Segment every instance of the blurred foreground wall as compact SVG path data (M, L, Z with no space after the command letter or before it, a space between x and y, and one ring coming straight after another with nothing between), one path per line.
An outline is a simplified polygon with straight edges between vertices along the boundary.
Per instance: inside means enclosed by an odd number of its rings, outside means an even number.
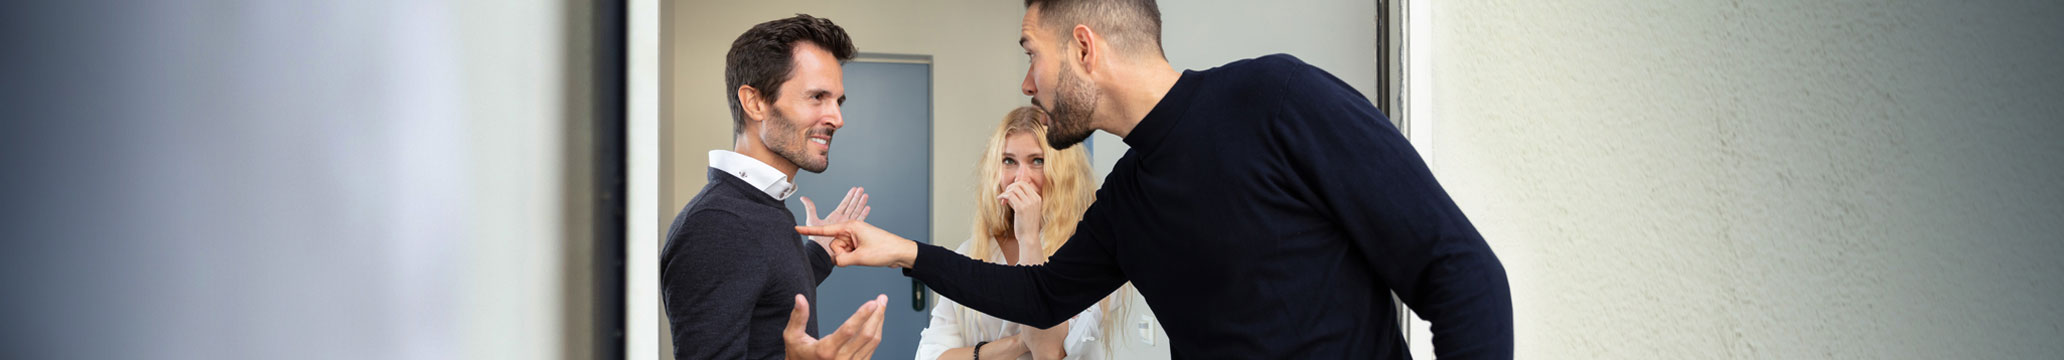
M0 157L4 157L0 273L0 358L17 359L525 359L581 357L589 350L586 262L586 125L579 52L583 6L550 1L380 1L325 2L228 1L154 2L63 1L5 5L0 12L0 38L6 50L0 83Z

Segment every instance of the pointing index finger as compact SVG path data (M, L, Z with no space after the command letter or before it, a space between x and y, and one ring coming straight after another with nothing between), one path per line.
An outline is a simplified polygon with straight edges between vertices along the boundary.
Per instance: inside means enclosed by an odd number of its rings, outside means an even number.
M837 229L843 226L840 224L828 224L826 225L804 226L795 226L794 229L800 234L814 236L835 236L840 233Z

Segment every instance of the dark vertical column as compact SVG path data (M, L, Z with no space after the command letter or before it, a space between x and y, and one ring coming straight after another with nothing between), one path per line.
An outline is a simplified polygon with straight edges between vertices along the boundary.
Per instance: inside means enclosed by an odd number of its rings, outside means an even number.
M627 211L626 118L627 3L623 0L604 0L594 3L592 71L594 124L594 207L595 285L594 289L595 359L625 359L626 315L625 311L626 289L625 271Z

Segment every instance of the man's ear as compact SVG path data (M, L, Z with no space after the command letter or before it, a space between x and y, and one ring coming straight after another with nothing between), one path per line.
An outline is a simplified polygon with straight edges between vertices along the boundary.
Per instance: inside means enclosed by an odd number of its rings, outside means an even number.
M736 91L742 108L749 122L757 122L766 119L767 108L758 90L749 85L741 85Z
M1087 74L1093 74L1100 70L1099 63L1104 52L1097 47L1102 44L1101 37L1085 25L1078 24L1071 29L1071 36L1070 40L1075 49L1067 53L1069 57L1066 61L1074 61Z

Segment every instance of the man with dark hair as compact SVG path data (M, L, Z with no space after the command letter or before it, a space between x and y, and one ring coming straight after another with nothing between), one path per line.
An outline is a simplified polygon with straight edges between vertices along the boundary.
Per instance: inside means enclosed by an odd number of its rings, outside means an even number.
M1159 11L1152 0L1028 0L1019 42L1032 61L1021 90L1050 115L1048 141L1058 149L1076 145L1096 129L1119 135L1130 148L1117 162L1071 239L1042 266L1001 266L973 260L936 246L912 242L859 221L798 228L805 234L836 237L831 246L839 265L894 266L962 305L1007 320L1040 327L1052 326L1091 305L1130 280L1165 325L1174 358L1307 359L1409 359L1391 293L1431 322L1438 357L1509 359L1513 354L1513 326L1509 287L1501 263L1406 140L1366 98L1339 79L1292 56L1279 54L1239 61L1204 71L1174 71L1159 49Z
M828 166L829 145L835 131L844 125L839 108L844 99L841 65L857 52L845 32L829 20L801 14L756 25L737 38L727 55L725 73L734 128L734 150L711 150L708 183L674 220L661 259L663 294L677 359L828 359L867 358L878 344L887 300L884 294L864 304L835 332L818 340L816 313L808 304L833 267L827 249L828 238L801 239L792 227L797 224L783 202L796 188L792 181L798 169L822 173ZM832 213L820 221L809 198L802 198L811 224L863 219L869 211L863 191L855 187Z

